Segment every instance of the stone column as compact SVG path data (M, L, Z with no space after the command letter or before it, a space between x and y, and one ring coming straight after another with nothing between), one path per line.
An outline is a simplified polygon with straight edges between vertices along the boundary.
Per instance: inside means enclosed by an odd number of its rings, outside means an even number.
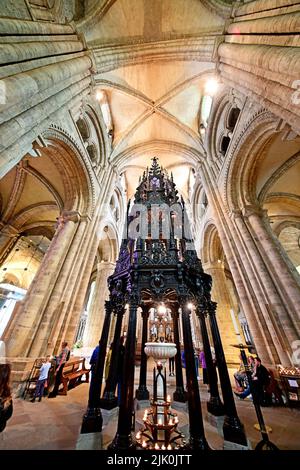
M80 317L83 307L86 293L91 276L98 245L98 238L96 234L90 238L90 242L85 242L88 246L83 257L83 262L79 265L75 279L72 284L72 297L68 303L68 309L65 320L65 324L61 330L61 339L64 338L71 343L73 342L78 326ZM72 282L72 277L70 281Z
M77 229L77 225L79 218L76 212L69 213L65 212L60 218L58 223L58 227L41 265L31 285L23 302L22 308L18 308L18 317L14 318L8 333L9 337L5 337L8 356L28 356L32 354L31 348L34 340L43 320L43 313L58 277L64 261L72 242Z
M299 339L300 331L300 287L287 264L280 249L283 250L279 242L272 233L271 229L267 220L267 211L251 206L246 206L243 211L246 221L257 242L258 249L262 248L263 252L259 252L264 257L266 267L269 271L269 276L274 279L275 288L276 295L278 291L280 294L275 296L273 293L274 303L270 306L279 311L277 312L288 339L288 343ZM278 305L279 301L281 305Z
M230 308L232 308L230 297L226 283L224 269L221 263L217 262L203 267L205 272L211 275L213 280L211 296L218 306L218 324L220 331L223 346L227 363L234 365L240 363L239 356L239 351L231 346L236 343L236 337L230 313Z
M130 304L128 328L127 333L125 350L123 374L123 379L121 385L121 399L119 411L118 426L116 435L113 441L109 446L108 449L113 450L127 450L135 448L135 440L131 433L132 425L133 399L134 376L135 366L136 332L137 314L138 303L135 299L131 299Z
M141 355L141 360L140 371L139 386L136 392L136 398L139 400L149 400L149 392L147 389L146 380L147 382L147 356L144 350L148 335L148 327L149 309L149 305L142 305L142 321L143 319L142 328L142 332Z
M208 450L209 447L205 437L202 414L200 396L194 357L194 353L190 321L190 311L186 304L186 299L181 303L183 328L184 346L186 369L186 375L188 394L189 425L190 437L188 447L195 450Z
M275 364L281 362L284 365L290 365L291 361L285 349L289 350L291 345L285 345L284 333L277 324L276 317L277 315L275 311L270 314L268 307L268 303L277 304L279 312L285 311L282 315L286 315L286 311L270 277L265 265L265 261L258 250L254 240L251 235L243 217L240 211L234 212L234 219L244 246L243 251L245 252L244 263L249 266L248 256L251 260L251 267L249 267L249 274L252 283L255 290L255 294L259 302L259 307L261 311L268 330L266 333L270 336L269 341L269 345L272 351Z
M177 352L175 356L176 383L176 389L174 393L173 392L173 397L174 401L182 402L182 403L186 402L186 393L184 389L181 356L181 351L179 335L179 317L178 308L172 308L173 327L174 337L174 343L176 344Z
M279 358L275 348L265 320L262 305L262 300L259 296L259 287L254 276L252 263L246 254L243 241L238 232L234 218L240 215L240 211L232 211L230 218L224 207L224 202L216 188L215 179L209 166L200 165L198 168L201 178L214 218L219 235L233 278L243 310L250 328L256 350L265 364L273 364L279 361Z
M209 384L210 394L210 398L207 404L207 408L210 413L216 416L224 415L224 406L221 400L219 395L217 374L215 365L213 364L213 360L211 350L208 333L206 325L206 313L204 309L199 306L197 308L197 315L199 319L202 336L203 348L207 370Z
M226 362L216 318L216 302L209 302L207 308L213 340L219 374L225 410L225 415L223 427L223 432L225 441L233 442L243 446L247 446L247 441L243 425L240 421L237 412L234 399L227 367Z
M67 318L74 311L69 308L69 303L72 296L75 281L74 278L74 271L77 271L76 266L78 262L77 256L80 251L87 227L87 222L86 218L81 217L75 235L69 248L58 278L52 291L48 302L45 303L42 323L43 327L38 329L30 350L30 355L38 357L40 355L58 353L61 347L61 342L65 340L72 346L70 339L64 335L64 329Z
M105 300L107 300L109 296L109 293L107 281L108 277L114 272L115 267L115 263L101 261L97 266L97 274L96 281L93 298L91 305L90 310L88 314L87 321L84 333L83 341L84 347L94 347L98 342L99 336L101 329L103 321L103 315Z
M102 432L102 418L100 406L101 389L102 385L103 375L106 353L111 318L112 310L110 302L106 300L105 307L105 315L101 337L99 341L99 348L97 360L94 372L92 374L90 383L88 407L85 415L84 415L81 429L81 433Z

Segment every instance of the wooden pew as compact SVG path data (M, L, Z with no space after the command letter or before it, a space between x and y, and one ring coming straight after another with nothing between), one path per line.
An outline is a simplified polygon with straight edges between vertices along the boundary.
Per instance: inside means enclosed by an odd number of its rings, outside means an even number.
M78 384L81 383L81 379L84 374L85 376L85 382L89 383L89 375L90 369L85 368L85 358L77 357L72 357L66 363L63 369L62 377L62 381L63 387L62 391L59 391L59 394L66 395L68 390Z

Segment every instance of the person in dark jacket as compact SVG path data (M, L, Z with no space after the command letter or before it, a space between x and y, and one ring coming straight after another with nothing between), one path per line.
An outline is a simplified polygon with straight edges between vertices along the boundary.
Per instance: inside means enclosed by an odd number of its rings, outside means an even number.
M99 353L99 345L97 345L94 350L90 359L91 373L94 374L96 367L97 362Z
M267 387L270 381L270 375L268 370L262 365L259 356L254 359L254 367L252 375L252 382L253 394L255 394L255 397L260 404L263 404L264 400L264 395L265 387ZM248 384L247 388L241 393L234 392L239 398L243 399L251 394L250 385Z
M9 364L0 364L0 433L5 429L7 422L11 417L13 412L13 404L11 392L10 387L10 378L11 368Z
M56 357L56 364L55 379L55 383L54 387L52 391L48 396L48 398L55 398L57 395L59 390L59 386L61 382L63 370L65 363L69 360L70 356L70 349L68 348L68 344L66 341L62 342L62 349L59 356Z

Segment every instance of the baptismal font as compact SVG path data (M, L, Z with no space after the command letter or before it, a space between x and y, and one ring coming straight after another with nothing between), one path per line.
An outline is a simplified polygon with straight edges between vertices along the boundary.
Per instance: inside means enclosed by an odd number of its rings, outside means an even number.
M153 396L150 402L151 405L150 410L146 409L143 418L143 427L136 435L137 444L144 449L167 450L178 449L185 443L183 440L184 436L179 432L177 428L179 420L177 415L171 408L171 397L167 394L166 369L164 366L166 360L175 356L177 351L175 343L171 343L165 342L166 337L160 336L160 342L150 342L145 344L145 352L148 357L153 357L156 365L153 369ZM166 308L161 306L160 311Z

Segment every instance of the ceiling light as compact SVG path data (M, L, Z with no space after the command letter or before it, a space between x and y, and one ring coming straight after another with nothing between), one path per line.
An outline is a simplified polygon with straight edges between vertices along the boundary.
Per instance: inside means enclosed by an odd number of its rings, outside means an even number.
M219 83L216 78L212 78L208 80L207 81L205 84L205 93L212 96L217 92L220 84Z
M97 90L96 93L96 100L100 102L101 101L103 100L104 96L104 92L101 90Z

